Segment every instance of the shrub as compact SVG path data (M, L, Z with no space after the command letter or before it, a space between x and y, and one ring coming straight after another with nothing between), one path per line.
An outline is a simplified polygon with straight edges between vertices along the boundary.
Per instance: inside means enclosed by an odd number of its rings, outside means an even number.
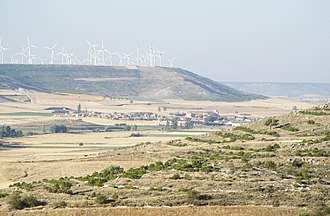
M271 118L269 118L265 120L264 124L267 126L277 126L279 121L279 120Z
M187 191L192 190L187 188L182 187L180 188L179 188L178 192L189 192Z
M181 141L177 140L171 140L173 141L169 141L167 144L171 146L180 147L184 147L188 145L187 143L182 143Z
M138 179L142 177L146 172L145 168L143 165L142 167L136 168L131 168L126 171L123 175L125 177L132 179Z
M68 132L68 128L64 125L55 125L57 124L53 125L50 127L50 132L53 133L66 133Z
M59 202L55 202L53 205L53 206L55 209L58 208L63 208L67 207L67 203L65 201L61 201Z
M222 147L225 149L236 150L244 150L244 148L240 146L231 146L227 145L227 146Z
M265 151L269 151L270 152L274 151L279 148L280 148L279 144L272 144L274 145L269 145L265 148L264 149Z
M71 188L73 185L73 183L69 181L63 179L55 180L56 179L49 180L45 179L43 181L52 185L48 186L44 186L45 189L49 191L47 192L54 193L64 193L71 194L73 193L71 189Z
M119 197L117 193L114 193L111 198L113 199L111 200L115 200L114 201L118 199Z
M45 202L38 201L37 198L31 195L23 197L18 193L17 192L13 192L9 197L8 199L8 203L12 209L21 209L28 208L36 206L44 205L48 204Z
M315 211L314 215L321 216L325 216L330 215L330 207L327 206L323 204L322 205L318 207Z
M286 125L279 127L284 130L292 132L296 132L300 130L294 127L289 124Z
M180 174L176 173L174 175L169 178L169 179L176 180L181 179L181 178Z
M129 137L143 137L144 135L140 133L131 133Z
M311 149L297 150L295 153L295 155L298 156L303 157L301 156L317 157L328 157L330 155L329 151L324 150L316 148Z
M313 216L313 214L308 212L302 212L304 213L300 213L299 216Z
M13 183L15 184L8 186L11 187L15 187L26 190L27 191L31 191L33 189L33 185L30 183L23 182L21 183L17 182L19 183Z
M309 120L308 119L307 124L311 124L311 125L315 124L315 121L313 120Z
M268 169L276 169L277 168L277 164L275 162L271 161L266 161L265 163L264 161L263 167L267 168Z
M194 190L188 190L187 193L187 197L189 200L193 200L197 198L199 196L199 192L198 192Z
M0 192L0 198L3 198L8 196L9 194L8 193Z
M0 138L7 137L19 137L23 136L23 132L22 131L13 129L9 126L3 125L4 126L0 126Z
M148 189L151 191L156 191L161 192L166 191L166 189L162 187L153 187L153 186Z
M329 113L322 111L318 111L320 112L316 111L302 110L304 111L299 111L300 114L307 115L313 115L317 116L330 115L330 113Z
M95 203L100 204L104 204L108 203L108 200L106 196L101 194L97 194L99 195L96 195Z

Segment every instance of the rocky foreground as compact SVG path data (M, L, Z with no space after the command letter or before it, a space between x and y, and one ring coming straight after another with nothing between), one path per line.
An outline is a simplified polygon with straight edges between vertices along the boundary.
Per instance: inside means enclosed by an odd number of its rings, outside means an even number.
M37 179L33 182L18 182L0 192L0 213L6 214L13 211L17 214L23 214L69 211L76 208L93 210L105 207L148 207L213 206L238 206L248 208L267 208L278 212L271 215L330 215L330 174L330 105L326 104L312 109L298 111L279 117L268 118L245 127L240 126L228 131L220 131L198 137L191 137L181 140L174 140L167 143L156 143L143 145L110 153L102 156L111 163L112 158L119 158L126 162L133 158L152 158L153 162L125 170L119 165L111 165L107 168L86 176L64 176L59 179ZM245 215L238 212L236 215Z

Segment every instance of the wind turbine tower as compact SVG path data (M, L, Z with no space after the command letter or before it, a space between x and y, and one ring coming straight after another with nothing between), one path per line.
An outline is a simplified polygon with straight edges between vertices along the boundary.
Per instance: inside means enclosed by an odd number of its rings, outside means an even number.
M0 46L1 60L1 64L4 64L4 54L8 49L9 51L9 49L2 46L2 36L0 39Z
M50 64L54 64L55 58L55 51L54 50L58 44L57 42L53 47L45 47L43 48L47 49L51 51L50 58Z
M28 36L27 39L27 46L25 50L26 51L28 52L28 64L32 64L33 60L33 56L34 57L31 53L31 48L39 48L36 46L31 44Z

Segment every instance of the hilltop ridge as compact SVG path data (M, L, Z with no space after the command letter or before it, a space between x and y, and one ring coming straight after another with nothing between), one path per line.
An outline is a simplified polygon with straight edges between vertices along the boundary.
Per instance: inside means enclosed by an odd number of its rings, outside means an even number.
M7 88L12 89L21 87L23 88L51 92L61 92L84 93L113 97L125 97L133 99L152 100L176 99L193 100L230 101L243 101L257 99L265 99L266 97L259 95L242 92L207 78L200 76L189 71L178 68L152 67L135 67L101 66L67 65L22 65L4 64L0 66L0 88Z

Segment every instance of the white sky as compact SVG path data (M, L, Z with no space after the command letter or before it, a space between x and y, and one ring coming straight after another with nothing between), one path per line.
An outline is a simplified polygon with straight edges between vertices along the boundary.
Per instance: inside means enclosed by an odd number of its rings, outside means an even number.
M165 52L163 62L167 66L166 58L176 57L175 66L190 70L198 74L220 81L272 81L295 82L330 82L330 1L326 0L178 0L46 0L0 0L0 34L3 38L3 46L11 49L5 55L6 62L10 60L10 56L20 51L28 35L32 43L40 47L49 46L59 42L58 51L64 45L81 59L86 58L88 47L85 37L94 43L100 44L103 39L107 49L116 52L132 52L138 45L145 50L150 44ZM42 48L34 51L39 57L48 57L48 52Z

